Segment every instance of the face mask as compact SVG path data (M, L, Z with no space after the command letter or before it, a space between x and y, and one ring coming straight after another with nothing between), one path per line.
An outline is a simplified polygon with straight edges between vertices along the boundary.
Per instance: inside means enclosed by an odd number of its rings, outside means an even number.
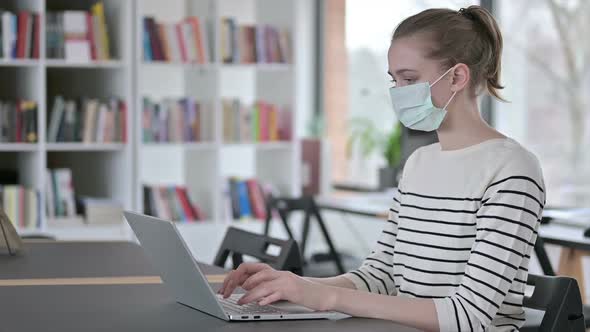
M438 129L447 113L446 109L458 91L455 91L442 109L435 107L432 102L431 87L456 67L451 67L433 83L423 82L401 87L393 87L389 89L393 108L400 122L408 128L421 131L433 131Z

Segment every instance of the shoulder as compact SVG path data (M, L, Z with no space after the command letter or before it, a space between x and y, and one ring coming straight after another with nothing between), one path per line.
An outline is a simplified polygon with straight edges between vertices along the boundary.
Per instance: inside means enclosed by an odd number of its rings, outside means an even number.
M536 156L530 151L514 140L510 139L504 144L499 146L489 158L491 174L488 189L493 187L495 191L509 187L520 188L537 193L544 197L545 189L544 179L540 163Z

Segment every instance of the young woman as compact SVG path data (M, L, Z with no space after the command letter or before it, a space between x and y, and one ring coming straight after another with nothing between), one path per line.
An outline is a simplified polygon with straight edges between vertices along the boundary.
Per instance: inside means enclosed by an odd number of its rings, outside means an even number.
M499 99L502 38L496 22L489 12L477 5L460 10L430 9L406 19L395 29L388 54L389 70L393 86L390 90L393 105L399 119L406 127L427 131L436 130L441 142L418 149L408 160L386 223L374 250L356 271L330 278L302 278L288 272L276 271L264 264L244 264L228 275L220 292L228 297L238 285L248 290L239 303L257 302L262 305L285 299L318 310L334 310L355 316L385 319L430 331L517 331L525 321L522 303L528 266L545 200L544 182L538 160L522 146L488 126L479 113L477 96L482 90Z

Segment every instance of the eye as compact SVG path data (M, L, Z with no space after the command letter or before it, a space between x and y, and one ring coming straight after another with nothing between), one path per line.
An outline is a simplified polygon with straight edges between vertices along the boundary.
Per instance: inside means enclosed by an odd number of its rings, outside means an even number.
M391 85L391 87L396 87L397 85L397 81L395 79L391 79L390 81Z
M415 79L404 79L404 81L408 84L413 84L415 81Z

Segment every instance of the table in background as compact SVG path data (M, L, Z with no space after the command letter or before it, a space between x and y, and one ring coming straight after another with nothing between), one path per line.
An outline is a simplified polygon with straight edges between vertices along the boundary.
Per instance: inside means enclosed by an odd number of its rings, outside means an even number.
M0 331L57 331L61 332L78 331L148 332L153 331L281 331L286 332L323 330L337 332L356 331L417 331L388 321L354 318L332 321L326 320L230 323L210 316L176 302L158 278L140 247L133 243L119 242L27 242L25 255L18 257L0 256L0 284L16 279L27 279L76 278L80 280L89 280L93 278L130 281L133 276L139 280L149 280L146 284L133 284L37 286L0 286ZM219 274L224 272L222 268L201 264L204 274ZM213 289L218 289L219 284L212 284Z

